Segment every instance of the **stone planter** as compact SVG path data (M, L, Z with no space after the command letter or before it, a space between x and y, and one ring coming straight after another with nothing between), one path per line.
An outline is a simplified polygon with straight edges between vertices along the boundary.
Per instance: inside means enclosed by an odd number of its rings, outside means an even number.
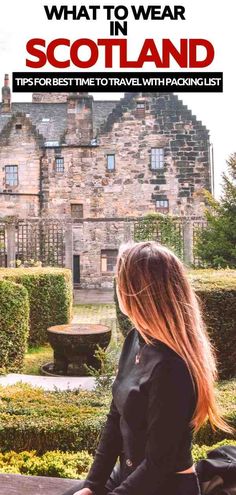
M102 349L106 349L109 344L111 337L111 329L105 325L95 324L70 324L66 325L61 325L53 326L48 328L48 339L54 351L54 363L53 372L58 375L83 376L87 376L88 374L84 368L84 364L92 366L99 371L100 366L100 362L94 355L94 354L98 344Z

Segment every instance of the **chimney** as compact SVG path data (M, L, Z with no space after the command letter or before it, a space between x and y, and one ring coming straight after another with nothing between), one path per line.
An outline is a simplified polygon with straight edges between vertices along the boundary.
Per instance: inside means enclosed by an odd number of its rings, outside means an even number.
M67 100L67 129L65 137L66 144L77 145L90 145L93 137L93 97L88 95L88 93L69 93Z
M7 113L11 112L11 92L9 84L9 75L7 74L5 74L4 82L4 86L2 88L2 105L1 109L2 113Z

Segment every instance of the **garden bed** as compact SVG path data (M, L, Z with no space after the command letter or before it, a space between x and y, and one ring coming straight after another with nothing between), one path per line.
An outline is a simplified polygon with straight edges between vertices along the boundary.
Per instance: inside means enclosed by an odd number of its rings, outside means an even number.
M63 452L58 450L56 451L49 451L41 456L37 455L35 451L25 451L18 453L11 451L4 454L0 454L0 473L9 473L39 476L45 476L78 479L85 479L88 473L90 467L93 461L93 456L86 451L76 452ZM236 440L224 440L211 446L204 445L200 446L196 444L193 445L192 452L194 463L202 459L207 457L207 452L223 445L232 445L236 446Z
M111 399L111 394L92 391L81 391L83 390L60 392L50 392L24 384L19 384L7 387L0 387L0 420L1 424L0 435L0 449L3 453L10 450L21 452L25 450L34 450L41 455L50 450L59 450L67 452L87 450L90 454L94 455L102 427L105 423ZM217 384L217 396L226 420L236 427L236 412L235 408L236 398L236 380L230 380ZM207 422L193 438L193 443L211 445L226 438L233 440L232 436L220 430L213 432Z

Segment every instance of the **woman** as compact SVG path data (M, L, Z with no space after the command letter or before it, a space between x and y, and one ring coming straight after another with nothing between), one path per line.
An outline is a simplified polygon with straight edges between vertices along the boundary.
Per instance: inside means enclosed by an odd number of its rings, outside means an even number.
M216 357L214 348L210 341L202 319L198 299L191 287L183 264L170 250L154 241L138 242L131 241L120 246L116 268L116 290L121 311L128 316L134 327L129 331L123 344L118 367L118 372L112 386L113 396L106 422L102 432L93 463L86 479L79 482L64 495L200 495L200 485L191 454L192 434L200 429L201 425L208 419L213 429L219 428L227 432L233 433L233 429L224 421L217 408L214 391L214 385L217 378Z

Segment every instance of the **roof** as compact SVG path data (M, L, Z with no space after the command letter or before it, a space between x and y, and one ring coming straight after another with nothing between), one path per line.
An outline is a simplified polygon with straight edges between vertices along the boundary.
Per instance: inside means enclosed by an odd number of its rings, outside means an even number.
M0 133L10 120L12 116L17 114L18 112L23 113L31 120L32 124L36 126L37 131L44 137L45 141L59 141L65 132L67 124L67 103L40 103L25 102L21 103L12 103L12 112L8 114L1 114L1 103L0 106ZM117 104L117 100L99 100L93 102L94 135L96 135L101 125L105 122L109 115Z
M60 142L60 140L65 134L67 123L67 103L46 103L25 102L21 103L12 103L12 114L1 114L1 102L0 105L0 133L11 118L19 112L24 114L31 120L32 124L45 141L52 142ZM120 100L93 100L93 129L94 137L99 134L111 130L113 124L121 119L124 112L135 105L134 98L138 93L126 93L124 97ZM192 114L191 110L178 99L177 95L170 93L153 93L154 101L152 104L152 112L159 118L168 115L180 121L185 120L190 120L197 125L199 134L201 131L203 139L208 137L208 131L204 125Z

